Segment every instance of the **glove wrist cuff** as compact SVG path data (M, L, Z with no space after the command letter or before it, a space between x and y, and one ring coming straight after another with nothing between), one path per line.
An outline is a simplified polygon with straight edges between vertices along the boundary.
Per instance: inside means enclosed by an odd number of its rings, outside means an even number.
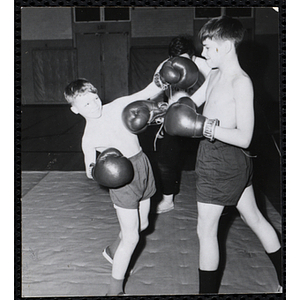
M154 76L154 82L157 86L163 90L169 89L168 88L169 84L163 82L159 73L156 73Z
M93 179L94 180L95 180L94 173L94 171L95 163L91 163L89 166L89 172L91 175Z
M220 123L218 119L206 119L204 128L203 132L203 136L209 139L209 141L213 142L215 140L214 136L215 132L215 127L220 125L218 124Z

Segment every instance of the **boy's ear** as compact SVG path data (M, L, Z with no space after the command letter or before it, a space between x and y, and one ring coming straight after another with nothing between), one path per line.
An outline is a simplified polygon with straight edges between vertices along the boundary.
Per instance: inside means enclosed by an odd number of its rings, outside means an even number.
M233 46L233 44L230 40L226 40L225 42L224 40L224 49L226 53L228 53L232 50Z
M71 105L70 109L73 113L78 114L79 113L76 107L72 106Z

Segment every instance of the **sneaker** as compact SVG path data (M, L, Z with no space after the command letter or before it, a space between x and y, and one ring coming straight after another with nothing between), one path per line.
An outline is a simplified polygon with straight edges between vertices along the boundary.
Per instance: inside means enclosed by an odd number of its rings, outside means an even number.
M111 256L110 249L109 251L109 246L108 246L103 250L102 254L107 261L111 264L113 264L113 258Z
M157 214L165 213L170 211L174 209L174 203L173 201L171 202L164 200L163 200L158 204L157 209Z

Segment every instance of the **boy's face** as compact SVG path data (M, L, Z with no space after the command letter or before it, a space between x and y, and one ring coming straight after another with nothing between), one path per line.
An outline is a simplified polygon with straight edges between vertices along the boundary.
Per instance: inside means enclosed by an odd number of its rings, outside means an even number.
M102 113L102 103L98 95L94 93L88 92L87 93L78 95L75 99L72 105L71 110L76 114L80 114L84 117L88 119L96 119L101 117Z
M223 51L222 47L224 42L220 40L212 39L208 38L203 41L203 48L202 55L206 60L208 65L212 68L216 68L219 66L221 59Z

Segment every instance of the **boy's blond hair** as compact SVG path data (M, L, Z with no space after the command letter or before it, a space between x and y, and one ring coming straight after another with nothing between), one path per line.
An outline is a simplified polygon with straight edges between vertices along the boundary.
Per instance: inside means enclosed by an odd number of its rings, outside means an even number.
M97 89L87 80L85 79L77 79L69 84L65 89L64 92L64 96L68 103L72 104L76 97L79 95L86 94L84 93L90 92L95 94L99 94L98 93Z

